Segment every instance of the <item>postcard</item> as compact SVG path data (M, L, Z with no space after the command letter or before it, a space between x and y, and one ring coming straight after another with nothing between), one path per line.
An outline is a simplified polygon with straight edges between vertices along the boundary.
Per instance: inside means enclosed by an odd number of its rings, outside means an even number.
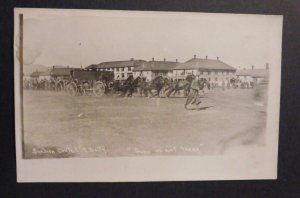
M211 13L108 10L79 10L16 8L14 15L14 59L15 119L17 174L17 182L109 182L231 180L276 179L279 127L281 56L281 50L283 17L274 15L233 14Z

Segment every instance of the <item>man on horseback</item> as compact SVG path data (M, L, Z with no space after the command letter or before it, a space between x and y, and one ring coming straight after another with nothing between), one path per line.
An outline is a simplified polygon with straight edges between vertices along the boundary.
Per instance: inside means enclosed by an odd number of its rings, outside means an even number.
M191 84L190 91L186 100L185 107L187 110L187 105L192 104L194 104L198 106L201 102L199 92L201 90L203 90L205 81L201 79L199 79L200 74L198 73L194 79Z

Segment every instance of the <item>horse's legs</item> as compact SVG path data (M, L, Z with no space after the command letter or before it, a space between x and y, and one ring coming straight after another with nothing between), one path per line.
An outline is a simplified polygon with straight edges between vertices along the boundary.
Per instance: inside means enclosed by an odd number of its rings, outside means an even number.
M178 90L174 90L173 95L174 98L175 96L178 92Z
M161 88L158 88L157 91L156 96L159 97L160 97L160 94Z
M151 89L148 89L148 93L149 92L151 97L155 97L154 96L152 92Z
M147 89L143 89L145 97L148 97L148 90Z
M133 95L134 89L135 88L131 87L130 86L129 91L128 97L132 97Z
M174 88L170 88L166 95L168 97L168 99L174 90Z

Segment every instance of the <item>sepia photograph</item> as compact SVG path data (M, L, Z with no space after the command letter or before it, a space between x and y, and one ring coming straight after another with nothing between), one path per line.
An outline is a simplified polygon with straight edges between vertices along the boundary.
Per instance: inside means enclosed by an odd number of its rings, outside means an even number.
M268 15L222 14L170 12L88 10L29 9L15 9L15 92L17 161L19 181L133 181L166 180L254 179L267 179L276 178L278 139L282 25L282 16ZM59 167L60 162L68 167L83 164L86 172L86 166L106 165L100 174L80 172L77 177L73 175L61 176L57 173L53 176L41 176L45 166ZM124 173L114 174L115 169L124 169ZM136 176L127 177L131 172L138 169ZM197 171L197 164L202 164L201 171ZM147 174L137 173L151 169ZM231 170L239 166L237 173ZM40 165L43 170L34 170Z

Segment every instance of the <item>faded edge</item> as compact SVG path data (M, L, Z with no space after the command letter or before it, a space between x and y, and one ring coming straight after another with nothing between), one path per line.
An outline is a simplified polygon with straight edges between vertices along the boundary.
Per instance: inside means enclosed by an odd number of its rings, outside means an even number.
M20 106L21 114L21 124L22 142L22 157L24 160L25 156L25 152L24 131L24 126L23 109L23 14L19 14L19 55L20 69L19 73L20 71L20 102L21 108Z

